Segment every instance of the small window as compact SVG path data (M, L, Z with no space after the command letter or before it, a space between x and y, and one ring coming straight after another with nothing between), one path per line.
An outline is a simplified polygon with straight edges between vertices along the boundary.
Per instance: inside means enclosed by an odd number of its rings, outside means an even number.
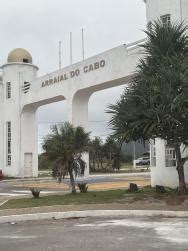
M6 84L6 98L9 99L11 98L11 84L12 83L8 82Z
M31 83L30 85L30 82L28 82L24 81L24 84L22 88L23 92L26 93L29 91Z
M172 167L176 166L176 158L175 149L171 147L168 147L167 145L166 152L166 167Z
M7 129L6 127L7 141L7 166L11 166L11 133L12 135L11 130L11 123L9 120L9 123L8 121L6 125Z
M24 64L25 63L29 63L29 60L24 58L23 59Z
M166 14L168 15L164 15L160 17L161 20L163 25L166 26L170 26L171 22L171 18L170 14Z

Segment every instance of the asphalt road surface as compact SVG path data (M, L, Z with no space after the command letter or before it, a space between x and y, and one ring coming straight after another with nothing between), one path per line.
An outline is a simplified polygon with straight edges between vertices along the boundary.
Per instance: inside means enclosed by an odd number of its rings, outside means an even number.
M179 218L162 218L158 217L152 218L124 218L77 218L57 220L28 222L13 224L0 224L0 251L46 251L50 250L77 251L120 251L150 251L154 250L165 251L188 251L188 219Z

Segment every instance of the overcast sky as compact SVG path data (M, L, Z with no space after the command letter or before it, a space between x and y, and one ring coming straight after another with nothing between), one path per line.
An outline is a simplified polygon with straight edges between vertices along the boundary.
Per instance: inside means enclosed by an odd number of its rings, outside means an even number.
M62 66L68 66L70 57L69 48L69 35L71 31L73 35L73 62L81 61L81 29L84 28L85 46L85 56L89 57L122 44L132 42L144 38L144 28L146 23L145 10L145 5L142 0L0 0L0 65L6 62L8 53L13 49L19 47L27 49L31 54L33 58L33 63L40 67L39 75L43 75L52 71L58 69L58 41L62 40ZM110 132L107 126L108 116L103 112L106 108L107 104L115 102L120 95L123 87L118 87L93 94L89 103L89 121L90 129L94 135L105 136ZM63 121L67 120L66 107L66 102L59 102L39 108L38 112L39 130L39 143L45 133L48 133L51 122Z

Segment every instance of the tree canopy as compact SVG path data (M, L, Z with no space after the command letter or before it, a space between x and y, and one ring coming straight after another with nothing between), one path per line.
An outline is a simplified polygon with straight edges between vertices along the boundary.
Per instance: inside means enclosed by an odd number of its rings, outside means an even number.
M121 152L121 146L118 141L114 138L110 136L106 138L105 142L103 142L101 138L97 137L90 141L89 153L90 161L90 169L93 171L97 171L102 170L106 171L113 170L119 170L120 168L122 155Z
M88 151L89 139L89 133L86 133L82 127L75 127L67 122L62 125L58 127L57 125L52 127L52 133L47 136L44 140L43 146L42 146L45 153L48 159L53 162L52 170L52 174L54 178L58 178L60 183L62 178L64 178L66 174L69 174L71 179L72 191L74 194L76 191L75 186L74 175L76 176L78 174L83 175L86 167L86 163L82 159L82 153Z
M163 139L176 148L176 157L180 155L180 147L182 143L187 144L188 140L188 58L187 27L183 23L179 24L175 23L165 27L160 21L154 23L145 31L147 35L147 40L145 44L141 45L143 50L143 56L137 67L136 74L130 84L125 90L119 101L115 104L109 105L108 112L112 114L110 124L116 136L123 139L128 142L132 140L136 141L139 140L144 141L158 137ZM186 161L178 158L177 169L180 170ZM179 190L185 190L185 185L184 176L181 186L184 186Z

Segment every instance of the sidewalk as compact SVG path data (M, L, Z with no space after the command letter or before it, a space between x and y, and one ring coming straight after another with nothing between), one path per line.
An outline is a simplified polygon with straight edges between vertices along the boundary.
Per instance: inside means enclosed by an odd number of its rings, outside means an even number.
M79 207L75 206L73 211L70 211L70 207L63 210L65 211L59 210L55 211L51 209L47 212L26 212L14 214L9 214L2 216L0 216L0 224L5 223L9 223L13 222L14 224L17 222L25 221L42 220L54 220L71 218L100 217L110 217L114 216L119 217L164 217L169 218L175 217L188 218L188 211L182 211L148 210L137 210L119 209L121 208L115 209L101 209L99 204L97 209L92 208L88 210L84 210L83 204L82 207L77 208Z

